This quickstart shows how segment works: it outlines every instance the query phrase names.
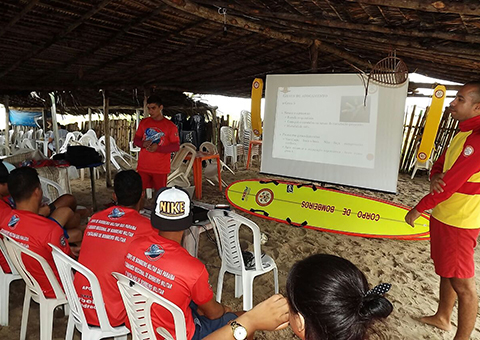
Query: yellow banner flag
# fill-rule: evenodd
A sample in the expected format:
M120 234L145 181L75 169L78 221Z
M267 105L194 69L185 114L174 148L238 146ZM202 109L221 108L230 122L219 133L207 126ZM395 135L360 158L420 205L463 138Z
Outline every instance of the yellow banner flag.
M420 144L417 154L417 160L420 162L425 162L429 159L434 146L434 144L442 114L443 110L443 106L446 95L446 87L442 85L437 85L432 96L432 101L428 113L425 124L424 130Z
M255 78L252 84L251 101L251 119L252 127L253 131L256 136L261 136L262 132L261 109L261 103L263 88L263 80L259 78Z

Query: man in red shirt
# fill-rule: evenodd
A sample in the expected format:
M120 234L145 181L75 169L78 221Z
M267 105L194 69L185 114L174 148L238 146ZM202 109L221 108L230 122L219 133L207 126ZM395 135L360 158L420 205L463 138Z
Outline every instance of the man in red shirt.
M124 266L124 259L129 245L135 238L155 233L148 219L139 214L139 210L143 208L144 198L144 192L142 188L142 181L140 175L133 170L121 171L115 176L113 198L118 204L92 216L86 228L79 259L79 262L87 267L95 274L99 281L108 318L112 326L116 327L124 324L127 316L121 296L115 279L110 273L115 272L123 272ZM94 310L95 306L92 300L91 290L88 282L84 276L77 273L74 282L87 319L88 324L99 326L97 315Z
M35 169L26 167L13 170L10 174L8 180L8 185L9 191L16 204L16 209L12 210L0 224L2 231L17 241L45 259L51 267L58 280L60 282L57 270L53 260L50 247L48 243L55 245L67 254L70 254L70 250L63 228L55 220L44 217L38 214L40 207L43 195L38 175ZM27 257L24 262L27 269L35 278L38 282L47 298L55 298L53 289L43 271L37 261Z
M162 112L163 108L162 100L157 95L151 95L147 101L147 106L150 116L141 120L134 138L134 144L141 148L138 161L137 170L142 178L143 188L153 188L157 190L166 186L167 182L167 177L170 171L170 167L171 153L179 150L180 141L176 125L164 117Z
M451 316L455 302L458 297L458 325L455 340L468 340L475 325L478 306L475 278L474 250L480 230L480 82L472 82L464 85L458 92L455 99L450 103L450 111L453 119L459 120L459 132L453 139L448 148L432 167L430 191L404 218L413 228L415 221L423 211L434 208L430 219L430 234L431 254L436 272L440 277L440 292L438 309L435 315L421 318L421 321L444 330L451 330Z
M181 245L184 230L189 228L192 224L193 215L189 196L183 189L171 188L163 188L158 193L155 200L155 208L152 212L151 219L152 226L158 230L158 234L139 238L130 244L125 260L125 272L127 276L174 303L183 311L186 321L187 339L199 340L218 329L237 317L229 308L215 301L214 294L208 281L209 275L203 263L196 258L191 256ZM154 330L161 325L174 336L175 328L172 317L163 312L162 307L154 305L152 309L152 322Z

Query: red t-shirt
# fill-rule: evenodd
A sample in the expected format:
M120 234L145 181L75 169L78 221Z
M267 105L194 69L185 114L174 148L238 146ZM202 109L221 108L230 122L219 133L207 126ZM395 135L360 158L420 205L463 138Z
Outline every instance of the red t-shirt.
M1 198L0 201L0 223L10 214L12 210L12 206L9 202L9 198ZM4 273L11 273L11 270L2 251L0 251L0 266L2 269ZM1 234L0 238L2 238Z
M154 143L160 146L166 146L170 144L179 144L179 139L177 126L168 119L164 118L159 121L154 120L150 117L142 119L136 132L135 137L143 139L142 141L150 140ZM139 156L137 168L137 171L158 174L168 174L170 171L170 153L155 152L151 152L142 147Z
M55 222L38 214L22 210L12 210L8 216L1 222L1 228L5 233L18 242L45 259L51 267L60 284L61 284L56 267L54 263L51 251L50 243L58 247L66 254L71 254L69 245L64 235L62 227ZM26 268L38 282L43 291L44 295L48 298L55 298L54 292L39 263L35 260L27 256L23 256L24 262Z
M126 207L114 206L93 215L85 231L79 258L79 262L91 270L97 276L101 288L108 318L112 326L116 327L125 323L126 313L123 302L116 283L116 279L110 274L114 272L124 273L124 260L129 244L137 237L157 233L151 226L150 220L139 214L136 210ZM93 302L89 283L83 275L76 273L74 283L82 304L88 324L99 326L98 316L94 310L95 306Z
M157 235L137 239L129 246L125 261L125 273L127 277L140 283L149 289L174 303L183 311L186 320L187 338L191 339L196 331L189 303L192 301L199 305L205 304L213 298L213 292L208 281L209 275L203 263L196 258L191 256L183 247L176 242ZM172 336L176 333L172 316L159 305L153 305L151 318L154 329L161 326L168 330ZM156 339L163 339L159 335Z

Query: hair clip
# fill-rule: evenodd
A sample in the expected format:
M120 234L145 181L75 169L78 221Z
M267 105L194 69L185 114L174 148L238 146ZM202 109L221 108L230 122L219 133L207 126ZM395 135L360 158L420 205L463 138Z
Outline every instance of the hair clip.
M367 291L364 295L365 297L369 295L370 295L374 294L383 296L384 295L390 290L392 285L389 283L382 283Z

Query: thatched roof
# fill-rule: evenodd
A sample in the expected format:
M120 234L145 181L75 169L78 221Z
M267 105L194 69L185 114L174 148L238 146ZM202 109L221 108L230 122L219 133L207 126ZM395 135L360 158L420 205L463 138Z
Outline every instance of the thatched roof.
M368 72L376 62L392 53L404 60L410 71L454 81L461 82L479 78L480 66L480 5L479 1L389 0L237 0L232 1L192 0L3 0L0 4L0 94L34 90L124 89L128 90L155 87L159 89L244 96L249 95L253 78L278 73L307 73L356 72L358 68Z

